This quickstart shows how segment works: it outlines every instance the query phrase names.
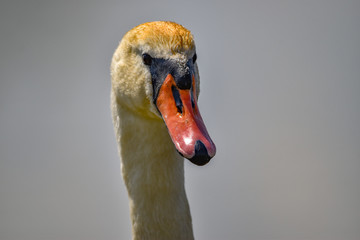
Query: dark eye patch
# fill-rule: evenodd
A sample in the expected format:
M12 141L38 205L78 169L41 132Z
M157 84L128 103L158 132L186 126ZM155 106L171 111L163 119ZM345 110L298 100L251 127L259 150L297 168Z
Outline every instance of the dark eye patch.
M195 53L192 59L193 63L195 63L197 59L197 54Z
M143 61L143 63L148 66L150 66L152 64L152 60L153 60L151 56L149 54L145 53L142 55Z

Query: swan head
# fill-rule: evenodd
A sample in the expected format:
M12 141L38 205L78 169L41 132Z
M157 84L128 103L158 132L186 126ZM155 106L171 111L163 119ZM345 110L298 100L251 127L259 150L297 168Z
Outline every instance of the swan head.
M144 117L164 122L177 151L196 165L205 165L215 154L216 148L207 131L199 111L197 101L199 94L199 74L196 60L197 56L194 40L191 32L182 26L173 22L158 21L141 24L125 34L113 56L111 68L112 88L116 98L116 103L129 110Z

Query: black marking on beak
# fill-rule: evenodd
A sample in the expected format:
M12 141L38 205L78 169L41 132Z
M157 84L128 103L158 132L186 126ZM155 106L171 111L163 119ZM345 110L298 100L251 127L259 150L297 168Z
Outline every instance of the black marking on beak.
M177 84L177 87L182 90L189 90L191 88L192 82L191 74L189 72L181 76L175 76L179 74L174 75L176 84Z
M180 94L177 88L173 84L172 89L172 91L176 106L179 113L182 114L183 112L183 106L182 101L180 97Z
M195 109L195 102L193 93L193 89L191 87L190 92L191 100L192 108Z
M186 90L190 90L192 87L192 76L194 73L194 64L192 59L189 59L185 66L179 65L178 61L171 59L156 58L152 58L151 65L148 66L151 74L152 85L153 89L153 102L156 106L156 100L158 96L161 86L169 73L172 75L175 81L177 89Z
M197 139L195 146L195 155L190 159L189 160L193 163L199 166L202 166L209 162L211 158L208 154L207 150L205 146L202 141L198 140Z

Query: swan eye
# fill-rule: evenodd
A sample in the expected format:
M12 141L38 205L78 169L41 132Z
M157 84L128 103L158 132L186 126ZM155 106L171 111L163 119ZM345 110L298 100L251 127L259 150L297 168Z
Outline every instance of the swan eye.
M146 53L142 55L143 61L144 64L150 66L152 62L152 57L148 54Z
M197 59L197 54L195 53L192 59L193 63L195 63Z

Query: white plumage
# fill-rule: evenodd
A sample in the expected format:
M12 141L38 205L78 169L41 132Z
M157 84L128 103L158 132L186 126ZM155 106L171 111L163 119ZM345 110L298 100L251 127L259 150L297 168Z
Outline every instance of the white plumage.
M178 154L167 128L154 102L151 68L145 65L142 58L145 52L155 59L168 59L185 63L195 55L195 47L192 35L189 31L180 25L170 22L154 22L143 24L133 29L126 34L114 54L111 66L112 85L111 94L111 106L114 124L122 165L122 173L129 195L133 235L133 239L155 239L159 240L166 239L193 239L193 233L190 212L184 186L184 158ZM196 88L196 96L199 92L199 78L196 64L195 62L193 75Z

